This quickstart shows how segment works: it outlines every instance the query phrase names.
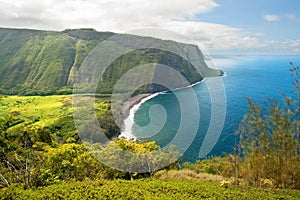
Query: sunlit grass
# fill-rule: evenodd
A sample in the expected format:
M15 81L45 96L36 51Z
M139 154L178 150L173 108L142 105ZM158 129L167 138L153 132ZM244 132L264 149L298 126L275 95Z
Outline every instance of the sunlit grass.
M37 126L42 128L45 127L50 126L55 123L59 120L66 117L72 117L72 95L54 95L52 96L8 96L3 98L0 102L0 116L5 116L8 114L12 115L23 122L15 126L11 127L9 131L15 130L17 128L24 126L28 127ZM100 115L105 113L109 106L108 104L109 102L103 98L97 98L95 104L96 111L100 113L98 114Z

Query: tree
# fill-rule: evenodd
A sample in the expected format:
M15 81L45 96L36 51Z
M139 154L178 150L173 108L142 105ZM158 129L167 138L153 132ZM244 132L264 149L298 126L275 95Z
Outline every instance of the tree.
M113 137L117 137L120 133L120 129L118 125L116 123L113 115L111 110L108 110L110 111L106 111L102 116L99 117L100 124L101 122L101 127L104 133L107 137L108 139L112 139Z
M58 148L53 148L48 146L45 148L46 152L46 160L42 168L42 172L39 180L45 184L49 184L55 182L55 179L64 180L72 179L81 180L85 178L96 178L97 174L102 167L102 164L94 158L92 156L90 152L88 152L83 144L76 144L73 143L69 144L64 144L57 147Z
M164 167L170 167L177 164L179 156L179 153L171 147L163 150L157 145L153 142L144 142L131 140L127 140L122 138L116 141L112 142L105 147L94 145L89 145L89 150L92 151L94 156L103 163L108 166L106 175L110 175L105 178L117 178L132 179L138 177L151 177L155 172ZM112 171L115 173L110 173Z
M6 182L4 186L8 186L8 184L15 183L23 183L25 188L29 187L34 185L34 178L39 171L39 168L42 162L43 158L40 154L40 152L36 151L33 147L33 140L29 132L24 131L17 134L17 136L12 136L6 133L7 140L4 141L3 146L1 143L1 148L3 152L0 162L1 168L0 174L2 182Z
M243 178L247 180L249 183L257 186L262 185L262 180L269 179L278 187L300 188L300 155L299 151L300 139L299 135L300 129L299 110L300 112L300 96L299 73L299 67L295 67L291 62L292 67L290 70L295 78L293 84L297 98L293 99L283 94L283 99L282 103L274 99L270 99L266 104L265 109L256 103L248 99L249 109L249 113L245 115L238 132L240 139L241 155L243 159L241 173Z

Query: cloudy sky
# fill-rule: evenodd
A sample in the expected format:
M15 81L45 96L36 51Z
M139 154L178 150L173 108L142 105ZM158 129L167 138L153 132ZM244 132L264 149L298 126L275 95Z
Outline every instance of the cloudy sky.
M300 0L0 0L0 27L29 28L33 29L54 30L63 30L67 28L94 28L100 31L105 31L124 32L147 27L153 27L166 29L174 31L184 35L190 38L210 52L214 53L221 52L229 53L234 52L259 53L300 54Z

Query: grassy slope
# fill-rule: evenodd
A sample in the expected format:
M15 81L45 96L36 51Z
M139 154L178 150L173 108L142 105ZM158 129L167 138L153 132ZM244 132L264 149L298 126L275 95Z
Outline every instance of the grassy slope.
M76 199L156 199L258 199L300 199L300 191L273 189L275 190L242 186L230 186L227 188L223 187L218 183L203 181L185 180L165 179L141 179L139 180L131 181L119 180L109 181L105 180L77 182L63 182L59 184L41 188L24 190L21 186L11 186L8 188L0 189L0 199L11 199Z

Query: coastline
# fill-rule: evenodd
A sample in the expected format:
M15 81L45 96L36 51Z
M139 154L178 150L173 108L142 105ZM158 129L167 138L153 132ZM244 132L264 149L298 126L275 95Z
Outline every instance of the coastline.
M123 122L121 125L121 133L118 137L118 138L125 137L125 139L136 139L136 137L132 134L132 130L131 130L134 124L134 119L135 113L139 108L142 104L160 94L166 93L167 92L171 90L165 90L167 91L163 91L154 93L145 93L137 95L131 98L127 104L122 106L122 111L124 118ZM171 91L176 91L181 90L192 87L199 84L203 82L208 78L210 78L211 77L206 77L199 81L194 83L188 86L174 89ZM223 72L222 75L216 77L223 77L227 76L227 72Z
M124 105L123 104L122 111L122 112L125 118L129 117L130 111L135 105L139 104L142 100L142 99L146 98L151 95L153 94L149 93L144 93L142 94L141 94L131 97L128 103Z
M132 134L132 130L131 130L134 123L134 117L135 113L143 103L149 100L159 94L160 93L143 93L145 94L140 94L130 98L129 102L122 107L122 113L124 117L123 123L121 125L121 134L118 136L119 138L124 137L127 139L135 139L137 138L133 135Z
M126 139L134 139L135 141L136 137L132 134L132 128L134 124L134 119L135 113L139 108L142 104L160 94L166 93L167 92L171 90L164 90L166 91L162 91L154 93L146 93L137 95L131 98L128 103L122 106L122 111L124 118L124 119L121 125L121 134L117 137L119 138L123 137ZM174 89L171 91L176 91L192 87L205 81L206 78L201 79L203 80L194 83L188 86Z

